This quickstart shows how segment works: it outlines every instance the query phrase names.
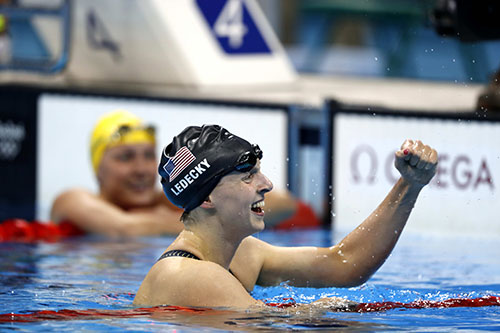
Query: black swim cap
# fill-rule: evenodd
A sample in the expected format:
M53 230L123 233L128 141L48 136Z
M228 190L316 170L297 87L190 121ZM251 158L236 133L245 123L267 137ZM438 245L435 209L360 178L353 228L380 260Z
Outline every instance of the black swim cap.
M182 131L178 136L174 137L172 142L164 148L158 170L160 175L164 193L172 203L188 212L202 204L216 186L222 177L234 170L244 172L251 170L262 156L262 152L257 145L253 145L223 128L217 125L205 125L201 126L191 126Z

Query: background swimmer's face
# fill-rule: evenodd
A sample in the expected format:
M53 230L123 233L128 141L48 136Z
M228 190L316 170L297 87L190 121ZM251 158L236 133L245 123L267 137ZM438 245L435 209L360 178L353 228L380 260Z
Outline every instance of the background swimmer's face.
M97 177L99 182L101 195L107 200L119 206L124 209L139 208L154 204L156 198L157 166L155 146L149 143L141 143L139 144L126 144L108 148L105 152L98 170Z

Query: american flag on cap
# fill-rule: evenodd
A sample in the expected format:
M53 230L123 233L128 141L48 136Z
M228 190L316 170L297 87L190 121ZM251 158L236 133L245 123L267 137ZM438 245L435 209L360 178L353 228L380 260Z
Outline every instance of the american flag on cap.
M169 176L169 181L171 182L184 170L194 161L197 159L186 146L181 147L173 157L169 158L167 162L164 164L163 168Z

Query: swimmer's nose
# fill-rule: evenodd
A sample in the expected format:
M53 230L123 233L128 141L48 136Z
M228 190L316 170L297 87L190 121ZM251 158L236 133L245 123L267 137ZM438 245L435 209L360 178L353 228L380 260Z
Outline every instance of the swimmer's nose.
M265 193L270 192L273 188L273 184L264 174L260 173L261 183L260 182L259 192Z
M135 173L140 174L147 174L152 173L150 172L156 173L156 164L155 162L151 163L152 162L144 158L139 158L139 157L134 160L133 167Z

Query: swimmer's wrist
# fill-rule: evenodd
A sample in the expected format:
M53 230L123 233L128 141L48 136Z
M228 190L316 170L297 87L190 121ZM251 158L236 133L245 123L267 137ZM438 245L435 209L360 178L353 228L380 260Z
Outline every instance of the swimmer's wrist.
M415 180L411 181L404 177L401 177L399 181L399 183L403 186L407 187L409 191L414 191L421 192L419 191L427 185L428 184L423 184L416 181Z
M311 303L311 305L316 306L323 309L331 311L355 311L360 303L343 298L337 297L326 297L328 298L323 298Z

